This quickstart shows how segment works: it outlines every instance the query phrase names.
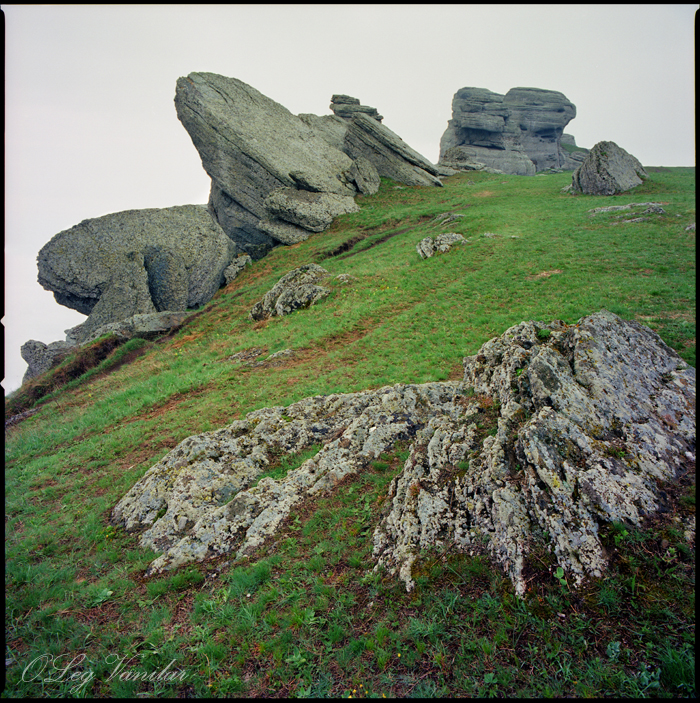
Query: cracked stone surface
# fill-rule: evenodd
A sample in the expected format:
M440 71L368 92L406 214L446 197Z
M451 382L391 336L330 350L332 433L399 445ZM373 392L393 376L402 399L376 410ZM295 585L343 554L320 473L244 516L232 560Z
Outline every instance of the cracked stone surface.
M224 553L248 554L272 535L299 500L331 490L348 474L360 472L399 440L411 441L409 455L400 473L393 479L373 537L375 568L385 568L413 589L412 566L424 548L453 546L467 552L478 542L485 543L520 595L525 591L523 568L535 540L547 543L572 584L579 585L586 578L604 575L607 556L598 536L601 526L615 520L635 524L664 505L656 481L672 481L695 456L695 372L649 328L604 311L581 319L577 324L522 322L484 344L476 355L464 359L464 381L384 387L378 390L307 398L289 406L260 409L222 429L188 438L150 469L114 508L112 521L140 534L140 542L161 554L149 567L149 574ZM280 453L295 453L318 443L321 451L281 479L260 478ZM694 541L694 524L683 527Z

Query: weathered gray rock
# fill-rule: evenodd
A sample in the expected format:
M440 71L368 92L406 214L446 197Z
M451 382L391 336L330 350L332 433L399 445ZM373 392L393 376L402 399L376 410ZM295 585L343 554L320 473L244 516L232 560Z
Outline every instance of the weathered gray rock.
M330 108L336 116L345 119L352 119L356 114L361 113L365 114L379 122L383 121L383 116L379 115L377 109L373 107L361 105L359 99L344 95L332 95Z
M335 217L341 214L356 212L360 209L356 204L353 197L331 193L310 192L293 188L279 188L268 195L264 202L271 224L281 221L297 226L300 230L299 237L293 241L279 240L286 244L302 241L315 232L320 232L328 228Z
M224 271L224 277L226 285L232 282L246 266L252 265L252 258L246 254L239 254Z
M580 167L575 170L572 177L572 192L594 195L612 195L629 190L641 184L648 176L640 161L613 142L605 141L596 144L584 160Z
M180 326L191 313L187 311L166 311L144 314L137 314L115 323L106 324L87 332L82 329L84 324L67 330L67 339L74 338L81 340L80 344L85 344L107 334L113 334L124 339L130 339L136 337L148 339L162 335Z
M437 235L434 239L431 237L427 237L421 240L416 246L417 252L422 259L430 258L437 253L445 253L450 250L453 245L458 243L463 244L468 241L461 235L457 233L444 233Z
M213 180L209 201L218 221L228 236L256 260L268 252L278 241L257 225L270 217L265 204L266 199L275 189L288 188L353 197L357 191L348 175L352 162L347 156L314 133L305 123L282 106L241 81L210 73L193 73L177 81L175 104L178 117L187 130L200 155L204 169Z
M476 535L487 537L491 551L509 574L519 595L524 595L523 567L533 539L547 539L570 582L578 586L586 576L602 577L607 557L598 537L599 525L620 520L638 524L641 517L658 509L664 503L656 488L656 480L673 480L680 472L695 441L695 372L651 330L605 311L580 320L577 325L522 323L484 345L477 355L465 359L465 386L474 391L476 402L469 404L462 422L443 420L415 446L402 474L390 487L391 512L375 532L375 557L398 573L410 589L410 566L422 546L453 543L467 551ZM477 428L496 410L496 434L477 442ZM455 466L467 459L469 468L455 473Z
M536 172L554 168L568 168L572 162L560 143L564 127L576 116L576 108L561 92L532 88L513 88L505 95L478 88L462 88L455 94L452 105L453 115L441 140L439 164L458 169L460 161L469 168L470 163L480 163L508 174L532 175ZM454 147L464 147L464 152L455 152Z
M657 480L672 481L695 456L695 372L650 329L604 311L582 319L576 324L523 322L483 345L477 355L464 359L465 381L385 387L376 391L309 398L290 405L256 410L225 428L186 439L145 474L114 508L112 522L141 533L140 543L162 554L149 566L149 574L224 553L248 554L273 534L296 502L329 490L392 447L397 440L413 441L402 472L392 481L382 517L373 534L375 564L397 574L409 590L413 587L411 568L421 549L438 546L468 552L483 541L513 581L517 595L525 593L523 570L533 545L549 545L572 585L604 574L607 558L598 535L600 526L615 520L638 524L642 517L663 507L664 497L657 487ZM323 444L318 454L279 480L259 478L280 452L297 453L315 443Z
M21 355L28 366L21 383L24 383L31 379L44 373L60 363L75 347L75 345L65 341L59 341L53 342L47 345L41 341L33 340L29 340L22 345L20 351Z
M210 300L223 282L223 273L235 254L235 247L210 215L205 205L187 205L168 208L125 211L86 220L70 229L57 234L40 251L38 257L38 280L43 287L53 291L56 302L90 316L81 333L86 336L102 325L120 321L136 314L148 314L173 308L180 309L196 307Z
M343 150L355 160L361 157L373 164L379 175L413 186L443 186L437 176L437 168L421 155L410 147L399 137L387 127L363 113L357 113L349 124Z
M251 320L261 320L273 316L283 316L292 312L297 309L308 307L329 294L330 290L317 284L330 275L325 269L318 265L311 263L290 272L281 278L250 311L249 316Z
M213 555L235 552L240 556L252 550L273 534L295 504L304 498L330 490L346 476L362 469L401 439L411 439L418 427L435 414L459 412L454 400L459 383L454 382L407 386L386 387L377 391L309 398L286 407L266 408L252 413L223 429L188 438L148 471L115 507L111 520L131 531L141 531L140 544L162 553L149 567L148 573L156 573L194 560L199 561ZM257 480L280 452L297 453L315 443L325 444L317 455L279 481L268 478Z
M397 135L380 122L363 112L355 112L350 119L343 119L337 115L327 116L319 116L304 114L300 116L315 134L342 151L353 159L354 166L349 175L358 191L364 194L372 194L378 190L381 176L393 179L407 185L436 186L442 185L438 178L438 168L409 146Z

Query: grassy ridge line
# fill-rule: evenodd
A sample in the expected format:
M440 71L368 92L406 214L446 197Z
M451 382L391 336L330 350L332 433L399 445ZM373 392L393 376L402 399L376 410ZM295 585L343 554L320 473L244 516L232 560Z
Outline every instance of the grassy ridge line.
M7 636L11 657L24 664L47 648L63 652L89 652L97 671L109 648L139 652L151 668L173 653L192 673L191 688L174 686L160 691L251 695L338 694L369 689L378 694L505 695L688 694L690 658L685 646L695 629L691 602L694 556L685 554L683 534L670 521L629 537L611 530L610 547L629 546L610 580L581 595L569 594L544 570L525 609L510 599L509 586L479 555L425 561L417 594L409 597L392 583L363 576L371 551L371 529L392 476L401 469L403 448L334 494L292 516L258 567L213 569L215 564L186 570L145 583L139 577L153 554L143 553L133 537L107 527L110 510L147 468L188 435L222 426L258 407L287 404L311 395L362 390L396 382L422 382L461 377L461 359L511 325L526 319L574 321L603 307L651 326L694 366L695 349L695 238L684 228L694 220L694 169L667 169L630 193L609 199L560 194L569 173L524 178L474 173L447 178L444 189L400 188L385 180L378 194L359 198L361 212L338 218L329 230L293 247L280 247L246 271L178 332L112 373L59 391L36 413L6 434ZM285 272L311 261L357 278L348 285L330 278L331 295L310 309L259 324L247 320L247 311ZM590 216L591 207L653 200L664 202L667 214L636 224L620 224L615 213ZM414 244L443 231L458 231L471 241L443 255L420 261ZM266 355L290 347L296 354L278 366L252 368L225 360L234 352L261 347ZM155 689L144 684L103 681L94 695L130 695ZM694 514L694 469L689 483L674 487L679 507ZM12 667L8 670L14 695L39 695ZM433 219L446 211L465 215L442 228ZM642 561L643 584L629 586ZM357 603L369 607L368 618L356 618ZM208 580L221 573L223 590ZM560 660L569 666L568 673L556 670Z

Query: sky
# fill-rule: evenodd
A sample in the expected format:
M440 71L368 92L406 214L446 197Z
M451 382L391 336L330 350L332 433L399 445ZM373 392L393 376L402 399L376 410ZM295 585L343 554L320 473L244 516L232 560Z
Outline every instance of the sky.
M37 282L36 253L56 234L85 220L118 211L207 202L210 183L191 139L177 118L173 102L177 78L193 72L212 72L242 80L295 113L329 114L330 97L337 93L348 94L379 110L384 124L434 164L438 160L440 140L450 118L453 94L462 87L481 87L503 94L513 87L533 87L561 91L577 108L577 116L565 130L588 149L601 140L612 140L648 166L695 166L694 22L698 5L434 5L2 5L5 23L5 297L4 301L5 393L18 389L26 368L19 349L29 338L47 343L65 339L65 330L86 320L84 315L59 305Z

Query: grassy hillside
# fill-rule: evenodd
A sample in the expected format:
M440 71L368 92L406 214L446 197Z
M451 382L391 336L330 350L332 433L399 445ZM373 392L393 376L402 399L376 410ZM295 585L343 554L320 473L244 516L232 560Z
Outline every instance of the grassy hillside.
M409 447L399 445L363 475L351 477L332 493L294 511L275 540L244 564L223 558L145 580L143 573L155 554L139 548L137 538L109 525L110 510L143 473L187 436L223 426L253 410L316 395L462 377L462 358L522 319L573 321L604 308L648 325L695 366L695 232L685 228L695 221L695 169L651 168L649 180L631 192L617 197L569 196L560 191L572 179L568 173L520 177L467 172L445 180L445 188L404 188L385 180L377 195L357 197L362 211L338 218L329 230L292 247L280 247L248 269L173 334L155 341L135 340L119 348L104 339L14 394L6 404L6 417L27 410L37 411L6 431L6 696L497 696L685 696L694 694L694 557L676 517L695 514L695 467L667 490L673 509L636 528L614 524L603 537L613 562L608 576L574 593L557 575L552 555L544 552L525 601L515 599L510 582L481 554L427 553L417 568L417 588L409 595L398 582L371 572L372 532L390 481L400 471ZM314 307L254 324L246 313L283 274L311 261L351 280L328 279L332 294ZM425 261L416 254L416 242L443 232L460 232L469 242ZM641 210L590 214L592 208L650 201L663 203L665 214L647 214L644 222L624 223ZM279 472L299 465L307 456L280 458ZM265 361L270 354L287 349L293 354Z

